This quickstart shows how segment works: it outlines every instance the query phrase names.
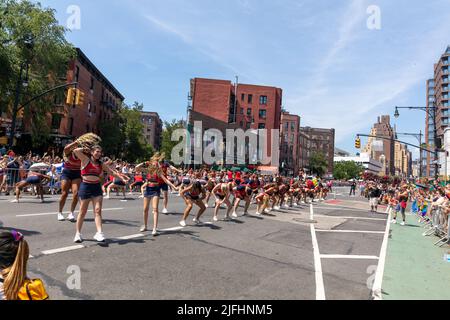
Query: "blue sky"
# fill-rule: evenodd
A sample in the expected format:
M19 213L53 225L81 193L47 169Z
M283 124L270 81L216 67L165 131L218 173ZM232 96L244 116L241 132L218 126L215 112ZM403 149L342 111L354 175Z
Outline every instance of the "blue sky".
M377 116L383 114L393 115L394 106L424 106L426 102L425 81L433 76L433 65L450 43L450 0L342 0L338 1L328 0L164 0L44 0L42 6L56 8L59 22L65 25L68 18L67 8L71 5L78 5L81 11L81 28L68 33L68 40L82 49L99 68L124 95L127 103L142 101L147 111L157 111L164 120L185 117L190 78L203 77L232 80L239 75L240 82L281 87L284 91L284 105L287 110L302 117L302 126L336 128L336 146L355 153L354 140L356 133L368 133ZM392 117L391 123L397 126L398 132L413 132L424 131L424 111L404 111L398 120ZM381 30L370 30L367 26L368 15L367 8L372 5L379 6L381 15ZM416 143L414 138L404 138L407 142Z

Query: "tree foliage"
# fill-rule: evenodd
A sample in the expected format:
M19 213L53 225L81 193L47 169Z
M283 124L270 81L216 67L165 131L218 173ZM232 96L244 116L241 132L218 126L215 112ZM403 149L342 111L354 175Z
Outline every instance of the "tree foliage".
M141 121L141 113L144 107L142 103L135 102L131 107L125 104L120 108L118 112L111 121L105 122L100 125L100 135L102 138L102 145L107 155L114 158L119 158L133 163L148 160L154 153L153 148L145 142L143 135L144 126Z
M32 98L53 87L65 81L66 74L69 61L76 56L76 52L71 44L66 40L65 35L68 30L59 24L55 16L55 10L48 8L42 8L41 4L25 0L21 1L13 0L0 0L0 63L1 67L0 78L0 112L11 112L14 100L21 67L24 67L23 80L28 75L28 86L22 86L19 106ZM37 146L46 140L50 132L48 116L53 110L54 95L48 95L34 102L24 109L24 118L33 119L31 129L33 145Z
M175 130L184 128L184 122L180 120L175 120L175 119L170 122L165 121L164 124L164 128L162 134L162 143L161 152L165 153L167 159L172 160L171 157L172 150L178 143L179 145L179 141L172 141L172 134Z
M345 162L339 162L335 163L333 175L335 179L342 180L348 180L353 179L360 178L361 173L365 170L363 166L353 161L347 161Z
M318 174L316 175L321 176L323 175L327 172L328 168L328 163L326 158L324 154L320 152L315 152L311 155L309 163L309 169L312 174Z

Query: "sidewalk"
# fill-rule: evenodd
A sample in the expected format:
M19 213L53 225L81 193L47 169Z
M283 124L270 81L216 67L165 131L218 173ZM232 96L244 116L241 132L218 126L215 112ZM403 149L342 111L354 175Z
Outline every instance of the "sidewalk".
M432 244L438 240L435 236L425 237L421 236L424 230L421 224L418 223L418 217L411 215L407 215L407 225L403 227L398 224L394 225L391 224L391 231L388 245L384 275L382 287L384 300L430 300L434 299L445 300L450 299L450 262L444 261L444 255L450 254L450 248L447 244L440 248Z

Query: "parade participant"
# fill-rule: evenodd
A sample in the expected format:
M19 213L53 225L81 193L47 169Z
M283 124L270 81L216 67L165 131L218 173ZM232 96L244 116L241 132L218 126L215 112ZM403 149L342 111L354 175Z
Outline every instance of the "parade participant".
M186 188L181 192L182 196L187 200L187 206L184 212L182 220L180 221L180 225L184 227L186 226L186 221L192 209L194 204L200 208L196 216L194 217L193 222L197 224L201 224L200 218L206 209L205 204L204 206L203 200L206 195L204 189L199 181L195 181L192 185Z
M211 176L205 176L204 178L206 181L207 182L205 186L206 194L205 203L205 207L207 208L209 207L209 203L208 205L211 195L213 194L213 190L215 186L215 178L212 174Z
M46 180L51 180L51 177L47 175L41 173L36 170L30 170L27 175L27 179L16 184L15 191L16 195L16 199L10 202L17 203L19 203L20 194L22 189L30 185L37 188L38 195L41 199L41 202L44 203L44 193L42 183Z
M7 191L6 184L7 183L6 174L5 175L7 168L8 158L5 154L0 162L0 195L2 191Z
M409 199L408 185L404 184L401 188L401 192L400 190L398 194L398 198L400 209L400 213L401 211L403 221L401 223L402 227L406 225L406 217L405 210L406 212L408 197ZM395 224L397 223L397 213L396 211L393 218L392 223Z
M64 148L63 155L64 162L63 169L60 180L61 180L61 192L62 192L59 204L58 221L64 221L65 219L63 212L65 204L69 194L69 190L72 190L72 196L73 196L71 204L70 212L67 218L69 221L74 222L76 218L75 217L75 210L78 203L78 192L81 182L81 161L74 156L73 150L77 148L79 143L74 142L69 144Z
M171 165L168 161L164 160L165 158L165 153L160 154L156 153L155 155L159 163L159 165L165 178L169 179L169 170L172 172L182 173L182 171L178 169ZM159 180L163 197L163 208L162 212L163 214L167 214L169 213L168 209L169 197L168 193L169 189L169 185L160 177L159 176Z
M91 201L94 209L95 221L97 232L93 238L98 242L104 242L105 238L102 227L102 208L103 198L101 186L101 175L105 172L121 180L126 184L129 178L125 176L109 167L100 160L102 156L102 148L97 145L92 146L84 144L82 148L78 148L73 151L76 157L81 160L81 171L82 181L79 192L80 202L80 211L76 226L76 234L73 242L79 243L83 242L81 231L86 214Z
M119 178L115 177L112 183L108 185L107 190L107 194L106 199L110 199L110 193L112 188L116 189L118 194L121 190L123 194L123 200L127 199L126 198L125 191L126 193L126 182ZM119 165L115 168L117 172L123 172L122 170L122 166ZM122 177L127 176L126 174L121 173L121 175Z
M245 201L244 216L248 214L248 208L250 204L250 199L247 193L247 186L243 184L240 183L240 180L237 180L236 185L233 189L234 197L235 199L233 205L233 212L232 217L234 218L238 218L237 211L239 207L240 201Z
M257 208L256 215L260 215L265 213L269 213L268 207L271 198L276 191L277 190L276 185L277 184L271 183L266 185L265 185L262 192L256 196L257 204Z
M216 201L214 212L214 217L213 219L216 223L218 220L218 213L223 203L227 206L227 211L225 220L229 220L230 218L230 213L233 208L231 203L229 199L230 193L230 191L228 183L222 182L221 182L216 185L212 191L213 194L215 198L215 203Z
M147 180L142 187L144 190L143 223L144 223L139 232L144 232L148 231L148 219L150 203L152 205L153 217L153 226L152 235L156 237L159 233L157 228L159 220L159 203L161 192L161 181L176 190L176 187L165 177L164 173L159 165L159 155L154 155L150 161L136 165L136 170L146 170L148 174L147 175Z
M133 191L136 186L141 190L141 188L144 184L144 177L141 171L141 170L136 169L134 176L134 181L129 185L130 190L129 194L132 195L133 193Z
M0 300L47 300L49 297L41 279L35 279L32 280L27 277L27 265L30 254L29 251L29 246L23 235L19 232L13 230L0 233Z

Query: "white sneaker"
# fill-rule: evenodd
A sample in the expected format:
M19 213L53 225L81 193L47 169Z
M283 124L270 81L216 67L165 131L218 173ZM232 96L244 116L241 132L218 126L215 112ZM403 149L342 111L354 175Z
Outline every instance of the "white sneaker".
M185 220L182 220L182 222L181 220L179 224L183 227L186 227L186 221Z
M152 232L152 234L154 237L159 235L159 233L157 229L154 229Z
M197 223L198 221L196 217L194 217L193 220L194 223Z
M396 224L397 223L396 219L394 219L390 222L393 224Z
M275 205L274 210L280 210L281 209L280 206L276 206Z
M103 193L103 196L106 196L107 194L108 193Z
M163 214L168 214L168 211L165 207L162 211Z
M238 218L238 216L236 212L233 212L232 217L237 218Z
M401 226L405 226L406 225L405 222L401 222Z
M305 201L301 201L301 204L306 204Z
M110 196L106 196L105 199L110 199Z
M269 209L265 209L264 212L266 213L270 213L270 210Z
M11 201L9 202L11 203L18 203L20 202L16 199L15 199Z
M58 213L58 221L65 221L65 218L63 214L62 213Z
M284 204L284 208L289 209L290 207L290 206L286 204L285 206Z
M75 222L76 220L76 219L73 213L71 213L69 214L67 219L71 222Z
M94 235L94 239L98 242L104 242L105 240L104 234L101 231L100 233L98 232Z
M140 195L139 198L142 199L145 197L142 195Z
M74 240L75 243L82 243L83 241L82 235L80 233L76 233Z
M299 206L298 203L296 203L292 204L296 207Z
M148 230L146 226L142 226L140 229L141 234L143 232L149 231Z
M209 208L209 204L207 202L205 205L206 208Z
M220 221L219 220L217 217L213 217L213 221L216 222Z
M255 214L258 216L262 215L261 214L261 213L257 211Z

